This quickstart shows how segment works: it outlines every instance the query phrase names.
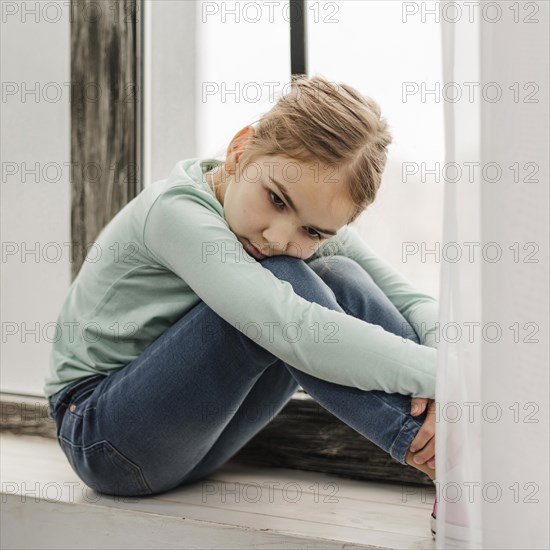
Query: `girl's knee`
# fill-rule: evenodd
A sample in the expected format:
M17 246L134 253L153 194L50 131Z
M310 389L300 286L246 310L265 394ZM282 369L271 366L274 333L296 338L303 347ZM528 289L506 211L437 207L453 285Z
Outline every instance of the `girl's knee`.
M310 267L321 277L325 280L332 280L345 278L351 280L358 277L362 279L362 284L369 284L377 286L370 274L366 271L354 260L346 256L339 255L335 255L324 258L317 258L310 263Z
M355 260L344 256L333 256L327 259L317 259L310 263L311 268L331 289L339 302L344 299L354 303L358 300L365 300L376 301L381 300L386 303L387 299L377 285L370 274L365 271Z
M309 301L318 303L328 308L341 310L332 289L319 277L316 272L312 269L301 259L289 256L272 256L261 261L261 265L269 270L280 279L289 283L293 288L294 292Z

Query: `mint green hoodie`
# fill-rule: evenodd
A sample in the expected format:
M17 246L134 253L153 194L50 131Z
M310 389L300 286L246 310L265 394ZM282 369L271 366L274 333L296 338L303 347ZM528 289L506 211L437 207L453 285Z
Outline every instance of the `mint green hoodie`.
M345 226L304 262L309 263L324 253L343 255L353 259L368 273L417 332L422 345L386 331L378 326L308 301L294 292L291 284L278 278L248 254L225 220L223 208L204 179L204 173L220 162L214 159L187 159L177 163L168 178L151 184L119 211L100 233L69 290L57 320L58 336L51 349L49 369L43 384L44 395L50 396L77 379L95 374L109 375L127 365L165 331L201 300L226 321L286 363L313 376L341 385L435 399L435 381L437 354L435 338L438 304L434 298L415 290L402 275L373 252L352 226ZM287 334L281 329L292 326Z

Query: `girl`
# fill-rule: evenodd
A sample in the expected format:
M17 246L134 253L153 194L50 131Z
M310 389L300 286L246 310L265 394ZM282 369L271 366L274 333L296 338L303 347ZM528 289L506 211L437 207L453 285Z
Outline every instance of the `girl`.
M436 354L434 331L438 309L436 299L415 290L394 268L376 256L350 224L375 200L392 137L376 103L346 84L333 85L321 77L294 76L292 90L254 125L241 129L229 144L225 161L192 159L178 162L167 179L149 185L111 220L98 237L99 259L85 262L70 288L57 322L72 329L54 344L44 388L51 417L56 419L58 442L78 477L99 492L121 496L152 495L204 478L222 466L277 414L300 386L323 407L404 464L418 468L434 479L434 419L425 409L434 405ZM415 446L419 461L412 461Z

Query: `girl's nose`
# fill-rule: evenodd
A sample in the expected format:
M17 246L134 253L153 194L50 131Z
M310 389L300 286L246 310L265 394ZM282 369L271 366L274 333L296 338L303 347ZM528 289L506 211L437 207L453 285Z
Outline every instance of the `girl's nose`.
M285 253L292 238L294 230L288 226L285 227L281 226L276 227L270 227L264 231L263 235L265 242L269 244L269 249L268 253L273 254L281 254Z

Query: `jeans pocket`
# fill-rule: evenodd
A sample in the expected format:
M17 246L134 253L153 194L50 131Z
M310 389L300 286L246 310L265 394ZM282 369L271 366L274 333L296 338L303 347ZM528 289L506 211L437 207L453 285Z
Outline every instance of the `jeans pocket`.
M95 392L96 386L95 385L92 387L87 387L72 395L70 399L68 404L68 408L69 414L80 417L84 416L87 410L95 408L88 402L88 398Z
M94 375L83 378L77 379L48 398L48 412L51 418L56 419L60 410L69 406L70 402L82 401L92 393L95 388L105 376L103 375Z
M145 480L141 468L121 453L110 443L106 441L101 441L85 447L81 445L75 445L60 436L59 443L73 470L84 483L99 493L117 496L141 496L150 495L152 491Z

